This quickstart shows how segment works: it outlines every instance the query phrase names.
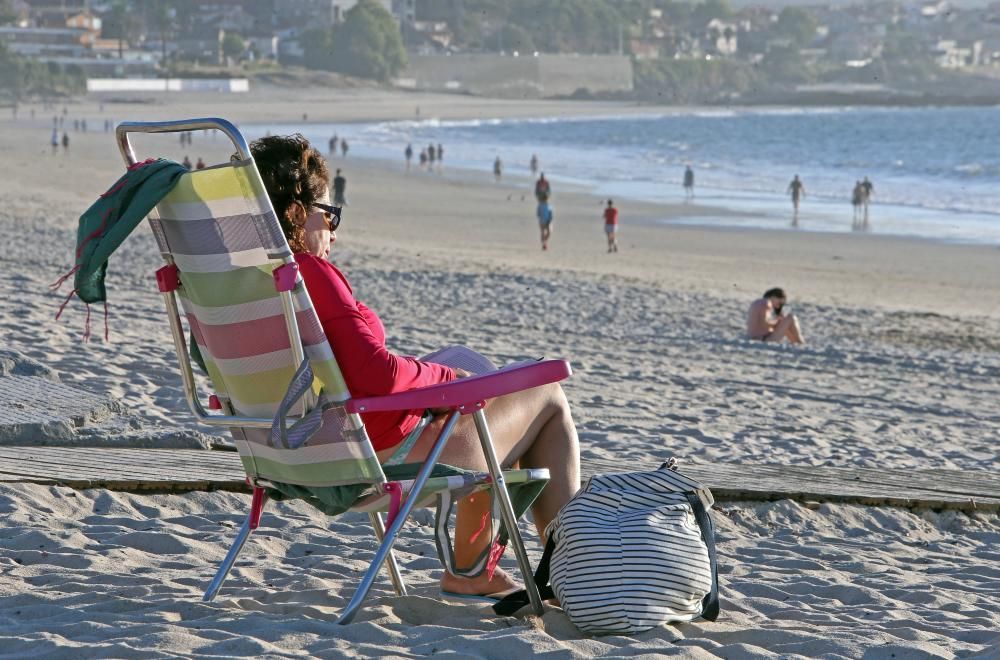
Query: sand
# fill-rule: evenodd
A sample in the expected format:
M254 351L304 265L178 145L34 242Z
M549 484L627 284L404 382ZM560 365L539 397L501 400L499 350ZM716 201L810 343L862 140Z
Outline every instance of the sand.
M583 190L556 190L557 216L551 251L540 251L527 181L494 184L485 173L406 174L394 164L346 160L350 202L334 253L360 298L381 314L397 351L419 354L449 343L467 343L500 362L541 355L569 358L576 373L565 385L579 429L583 456L621 461L623 468L672 456L684 460L997 470L1000 439L1000 263L996 246L946 245L902 238L653 225L678 207L622 202L621 253L605 254L597 198ZM997 515L831 505L810 509L789 501L724 503L716 510L724 613L720 620L665 627L633 638L583 638L556 607L539 619L499 619L484 609L434 600L439 573L427 511L410 527L399 548L416 595L394 599L384 581L355 625L337 629L330 622L375 546L360 516L331 521L306 507L283 504L272 509L215 604L201 604L198 597L241 519L248 497L222 493L148 496L25 485L0 487L0 657L49 654L57 657L454 655L505 658L520 654L712 657L989 657L1000 654L1000 522ZM160 263L149 231L138 231L113 258L109 276L111 342L82 342L84 307L74 300L58 324L51 319L63 298L46 287L71 265L76 218L122 171L113 138L103 133L94 100L69 105L71 112L90 117L91 134L72 134L70 154L49 155L49 116L0 124L4 176L0 180L0 346L54 368L62 382L117 402L141 431L178 430L206 445L185 407L153 271ZM239 121L353 120L412 116L418 103L423 117L528 116L646 111L612 104L516 102L355 90L343 95L311 93L290 103L277 91L240 100L187 97L154 105L105 105L115 120L219 115ZM755 344L740 338L746 305L775 284L788 288L810 344L802 348ZM222 141L204 143L206 159L225 156ZM179 158L173 140L162 142L163 154Z

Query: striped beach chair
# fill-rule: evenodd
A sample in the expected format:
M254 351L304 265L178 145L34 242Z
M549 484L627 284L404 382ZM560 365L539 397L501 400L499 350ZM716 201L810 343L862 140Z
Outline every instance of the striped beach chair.
M161 133L216 129L228 136L237 150L229 163L187 173L148 217L165 264L155 275L165 303L187 401L195 417L207 425L229 427L253 491L249 515L203 598L213 600L251 532L257 528L267 499L302 499L333 515L349 510L367 512L380 543L372 563L337 621L345 624L354 618L383 564L399 596L407 592L391 547L413 508L437 502L447 514L451 501L481 489L492 492L499 538L483 552L472 572L498 560L507 539L512 545L536 614L543 610L516 520L547 482L548 470L501 470L491 440L483 403L490 398L561 380L571 373L566 361L553 360L382 397L351 398L243 137L232 124L220 118L148 123L126 122L116 128L116 138L127 166L138 162L128 136L134 133ZM365 411L448 408L448 417L424 464L380 466L359 414ZM489 471L480 475L436 464L460 415L473 415ZM202 363L214 389L205 408L191 360ZM438 535L447 539L447 516L438 511ZM193 339L189 347L181 316L182 307ZM448 551L441 553L446 566L456 570Z

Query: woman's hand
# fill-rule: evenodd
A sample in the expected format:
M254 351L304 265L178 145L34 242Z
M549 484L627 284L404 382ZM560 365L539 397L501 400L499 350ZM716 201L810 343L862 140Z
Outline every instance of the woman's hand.
M456 380L469 377L476 375L471 372L460 368L453 368L454 374L455 372ZM440 415L444 415L452 411L451 409L446 407L442 407L438 408L431 408L430 410L432 414L436 416Z

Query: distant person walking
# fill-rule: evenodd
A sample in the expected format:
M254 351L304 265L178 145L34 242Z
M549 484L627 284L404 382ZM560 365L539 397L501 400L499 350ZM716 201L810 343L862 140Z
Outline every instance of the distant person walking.
M428 157L428 167L429 171L433 171L436 157L436 151L434 145L430 144L427 149Z
M496 182L500 182L502 177L503 163L498 155L495 159L493 166L493 171Z
M686 200L690 200L693 199L694 193L694 173L689 164L685 169L683 177L683 186Z
M70 139L68 133L64 132L62 136L62 145L64 152L68 154L69 145L70 143Z
M346 157L348 153L349 147L346 139L340 138L340 144L342 157Z
M191 170L192 168L192 163L187 155L185 155L183 159L182 164L187 170Z
M422 170L425 168L428 160L426 149L422 149L419 155L419 164Z
M195 166L196 170L201 170L206 168L206 164L200 156L197 159Z
M862 202L865 224L868 220L869 206L871 198L874 193L874 186L867 176L865 176L861 183L863 193Z
M406 164L406 171L409 171L411 166L411 161L413 156L413 152L412 145L408 144L405 149L404 153Z
M604 224L604 230L607 238L608 252L618 252L617 233L619 221L619 210L613 206L613 200L607 199L607 206L604 210L603 214Z
M57 153L59 145L59 137L57 128L53 127L51 135L50 143L52 150L52 154Z
M328 145L328 151L332 156L336 156L338 145L338 137L335 133L329 140Z
M536 214L539 224L540 229L542 250L548 250L548 245L551 234L551 229L553 217L553 210L546 200L540 200L536 210Z
M852 224L852 229L857 230L861 229L862 211L861 211L863 202L864 190L861 180L857 180L852 190L851 201L853 209Z
M533 154L530 161L530 169L533 177L538 171L539 163L537 155Z
M797 173L789 184L787 192L790 193L791 198L795 215L797 216L799 209L800 200L805 194L805 190L804 185Z
M549 181L545 177L543 172L535 185L534 193L537 201L541 203L547 202L551 194L551 189Z
M347 205L346 196L345 197L347 183L345 178L342 174L340 169L337 169L333 181L333 191L334 195L333 204L335 206L342 207Z
M438 143L437 148L437 159L439 171L443 170L443 148L442 144Z
M752 340L768 342L779 342L786 338L793 344L803 344L804 342L798 320L785 306L786 296L782 288L772 288L765 292L761 298L753 302L749 307L747 323L747 337Z

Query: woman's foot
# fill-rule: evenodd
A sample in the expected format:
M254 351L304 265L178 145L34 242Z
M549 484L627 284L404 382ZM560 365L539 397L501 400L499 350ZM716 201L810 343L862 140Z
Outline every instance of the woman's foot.
M456 594L469 595L489 595L514 589L521 588L504 570L498 567L493 574L493 578L489 579L485 571L475 578L457 576L445 571L442 576L440 584L442 591Z

